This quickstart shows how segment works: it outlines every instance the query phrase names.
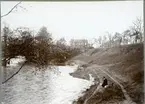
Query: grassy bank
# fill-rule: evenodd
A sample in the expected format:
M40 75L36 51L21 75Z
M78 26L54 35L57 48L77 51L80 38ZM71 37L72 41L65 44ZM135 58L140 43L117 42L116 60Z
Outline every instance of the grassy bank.
M132 101L138 104L143 104L143 94L144 96L143 87L143 72L144 74L143 65L143 44L131 44L133 45L129 45L107 49L98 49L90 50L86 53L75 57L70 61L75 61L77 60L85 62L85 68L82 64L83 69L79 69L75 72L71 74L72 76L81 78L86 79L88 79L88 74L92 74L93 76L94 77L99 79L99 82L101 82L103 76L107 76L106 77L109 81L109 87L104 90L101 94L97 92L87 103L88 104L106 104L110 103L111 104L119 102L122 104L127 104L125 100L124 96L120 87L118 84L111 79L105 74L104 75L103 70L113 77L116 81L122 85L127 92L127 93L130 97ZM80 97L77 102L77 104L83 104L86 99L91 95L91 93L95 91L95 87L97 87L98 86L93 86L85 92L84 96ZM99 67L94 65L98 65L102 67ZM113 87L112 85L113 82ZM102 96L101 98L99 97Z

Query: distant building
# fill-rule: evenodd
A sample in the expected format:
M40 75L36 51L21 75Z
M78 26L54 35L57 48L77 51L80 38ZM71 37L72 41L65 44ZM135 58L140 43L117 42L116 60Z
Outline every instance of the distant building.
M70 43L70 46L73 48L77 48L84 52L85 51L90 48L92 48L92 46L93 45L89 44L88 40L84 39L72 39Z

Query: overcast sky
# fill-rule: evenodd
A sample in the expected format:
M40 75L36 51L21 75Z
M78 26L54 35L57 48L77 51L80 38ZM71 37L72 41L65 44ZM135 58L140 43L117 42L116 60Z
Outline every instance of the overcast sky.
M19 7L17 10L7 16L2 18L2 27L4 22L8 24L12 28L16 28L21 26L30 28L37 31L40 27L45 26L47 27L49 32L53 34L51 35L56 39L63 37L67 39L75 38L75 39L79 38L83 38L90 39L95 38L101 35L104 35L106 31L111 32L111 33L118 32L122 33L123 31L131 26L133 21L138 17L142 17L143 19L143 1L136 1L108 1L100 2L102 1L96 2L23 2L19 5L27 9L27 11ZM1 2L1 13L2 15L8 12L17 2Z

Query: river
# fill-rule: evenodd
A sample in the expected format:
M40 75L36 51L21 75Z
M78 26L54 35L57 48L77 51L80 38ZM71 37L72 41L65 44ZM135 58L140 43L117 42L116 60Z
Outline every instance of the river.
M84 91L88 88L93 84L93 81L91 79L90 81L82 79L75 78L69 75L69 73L73 72L77 67L78 66L56 66L52 68L53 69L48 68L43 71L42 70L38 70L36 71L37 68L29 65L25 66L24 66L22 70L15 76L5 84L2 87L4 93L3 96L3 104L70 104L80 96L81 96L83 91ZM8 66L8 70L13 71L18 69L19 65L13 63L13 65Z

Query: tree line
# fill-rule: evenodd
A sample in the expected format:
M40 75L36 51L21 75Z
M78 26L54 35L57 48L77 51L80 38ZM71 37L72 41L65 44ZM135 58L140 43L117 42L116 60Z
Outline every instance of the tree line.
M4 27L2 32L3 36L2 41L2 47L3 57L2 61L4 66L6 66L10 59L19 56L24 56L28 62L33 63L34 63L40 66L52 64L63 64L68 60L74 56L80 53L80 50L75 48L72 48L66 44L64 39L61 39L56 42L53 40L52 36L48 31L46 27L42 27L36 34L28 28L21 27L14 30L12 30L8 27Z
M108 32L104 35L94 39L94 42L90 42L89 43L87 39L71 39L68 46L68 44L66 44L65 38L61 38L55 42L53 38L52 39L52 34L49 33L46 27L43 27L36 33L28 28L20 27L14 30L12 30L8 27L4 27L2 32L3 36L2 43L3 61L3 65L6 66L7 62L12 58L16 57L17 56L23 56L25 57L27 61L41 65L58 64L62 64L66 62L68 60L76 55L80 54L79 53L87 51L89 49L94 48L93 45L96 44L103 48L109 48L123 45L140 43L144 41L143 30L143 23L141 19L137 18L135 22L133 22L133 26L121 33L115 32L117 33L112 34Z
M141 18L137 18L135 22L134 20L132 27L131 25L128 29L127 28L124 32L120 33L117 32L113 34L108 32L106 32L106 35L100 36L99 37L94 39L95 40L94 44L98 44L100 47L104 48L108 48L117 46L131 44L142 43L144 40L144 36L143 32L144 34L143 27L143 20Z

